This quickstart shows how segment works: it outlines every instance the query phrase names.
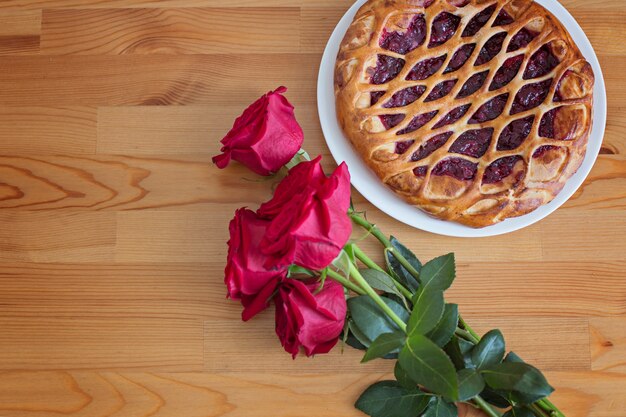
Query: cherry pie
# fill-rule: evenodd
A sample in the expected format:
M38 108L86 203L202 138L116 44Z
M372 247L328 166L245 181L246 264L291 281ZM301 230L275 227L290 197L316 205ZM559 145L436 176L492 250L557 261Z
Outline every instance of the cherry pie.
M341 45L335 72L335 87L338 119L344 131L362 157L385 183L412 204L437 217L476 227L484 227L511 217L523 215L552 200L579 167L583 159L591 126L593 71L563 26L548 10L529 0L369 0L358 12Z

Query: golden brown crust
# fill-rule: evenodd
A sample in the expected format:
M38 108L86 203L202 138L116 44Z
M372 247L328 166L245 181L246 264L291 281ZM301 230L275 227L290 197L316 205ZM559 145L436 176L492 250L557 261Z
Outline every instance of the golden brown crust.
M437 217L475 227L484 227L511 217L523 215L552 200L582 164L591 127L593 72L564 27L551 13L536 3L525 0L369 0L358 11L342 42L335 69L335 88L338 120L343 130L361 156L384 183L410 203ZM429 33L434 17L445 11L460 17L461 21L453 37L439 46L428 47L428 35L422 45L404 55L380 48L379 41L384 29L403 33L415 16L423 13ZM494 131L487 152L478 158L449 152L449 148L461 134L470 130L492 127ZM537 107L510 116L510 110L516 94L523 86L553 79L547 98ZM496 150L498 138L505 127L512 121L534 116L531 132L519 147L509 150ZM546 43L560 63L547 74L527 80L522 77L530 57ZM460 180L447 175L434 175L431 170L441 161L450 157L462 158L478 165L472 180ZM376 85L369 83L379 54L400 58L406 61L398 75L386 83ZM523 53L524 60L515 78L508 84L494 91L488 91L494 76L505 60ZM503 113L493 120L475 124L467 122L481 105L504 93L509 93ZM493 184L482 183L485 168L500 158L515 155L522 157L514 164L511 174ZM435 74L423 80L409 82L405 77L418 62L446 54L445 62ZM490 62L479 66L472 65L484 43L494 35L504 31L508 32L502 49ZM403 107L385 108L381 105L402 89L416 85L426 86L426 92L416 101ZM419 161L412 161L411 157L427 139L445 132L453 132L443 146ZM496 5L496 11L475 36L460 37L466 24L479 12L492 5ZM447 74L442 73L459 47L469 43L477 43L471 56L461 68ZM465 81L473 75L488 70L489 74L481 88L467 98L455 98ZM528 45L508 53L507 46L513 36L523 27L539 33ZM449 95L435 101L423 102L429 91L441 81L457 79ZM543 115L554 108L562 108L556 113L553 138L540 137L539 128ZM463 105L471 105L469 112L452 124L434 128L438 121L451 110ZM406 128L413 116L438 111L437 115L416 131L404 134L396 134ZM404 119L395 126L386 128L378 115L406 114ZM502 8L513 18L515 22L494 28L492 23ZM396 142L414 140L405 153L395 154ZM370 105L371 91L385 91L376 103ZM419 166L429 166L423 178L412 171ZM551 145L542 152L537 148Z

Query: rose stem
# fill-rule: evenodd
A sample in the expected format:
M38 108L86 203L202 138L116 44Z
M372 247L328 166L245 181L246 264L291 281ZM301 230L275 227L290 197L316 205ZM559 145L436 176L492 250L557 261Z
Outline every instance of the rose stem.
M327 267L327 273L329 277L345 287L351 290L360 295L366 295L366 291L338 273Z
M405 258L392 246L390 241L377 226L371 223L354 211L350 211L348 214L355 223L362 227L374 236L399 262L419 283L419 274ZM476 343L481 339L474 330L460 316L459 320L464 329L456 329L461 333ZM472 399L481 409L491 417L500 417L501 415L489 404L479 396ZM537 402L542 409L550 412L551 417L566 417L553 404L546 399Z
M366 255L359 247L353 244L354 253L357 258L365 265L369 268L376 270L385 274L391 279L395 286L403 295L409 299L411 299L413 295L410 291L396 280L377 264Z
M476 403L481 409L483 411L490 417L502 417L502 414L494 408L481 397L479 396L475 396L472 401Z
M372 299L398 326L402 331L406 332L406 325L384 301L380 297L369 284L362 276L354 264L350 263L349 266L350 270L350 274L355 280L365 291Z

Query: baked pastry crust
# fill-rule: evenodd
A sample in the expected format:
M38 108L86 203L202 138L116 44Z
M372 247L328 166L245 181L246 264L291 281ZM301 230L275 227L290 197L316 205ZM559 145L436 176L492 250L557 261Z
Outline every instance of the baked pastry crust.
M528 213L552 200L582 164L592 123L593 71L561 23L545 8L530 0L369 0L358 11L341 44L335 71L335 87L337 116L343 130L361 156L382 181L408 202L437 217L475 227L482 227Z

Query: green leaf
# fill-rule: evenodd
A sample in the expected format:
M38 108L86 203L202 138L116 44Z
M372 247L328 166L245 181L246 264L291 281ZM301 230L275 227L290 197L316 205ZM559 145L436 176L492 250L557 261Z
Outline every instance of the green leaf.
M392 333L386 333L382 334L372 342L361 362L363 363L378 358L382 357L394 351L396 351L403 346L406 338L406 334L399 330Z
M497 391L492 389L488 387L484 387L486 388L480 394L483 399L489 403L499 408L507 408L511 406L510 401L505 398L504 391Z
M383 272L377 270L371 269L361 269L359 272L372 288L380 290L387 293L391 293L403 298L402 294L398 290L393 282L391 277L387 274Z
M419 416L428 404L429 398L416 388L410 390L401 386L395 381L383 381L373 384L364 391L355 404L356 408L372 417L415 417Z
M430 291L423 289L419 289L414 299L414 306L407 324L407 333L410 335L415 333L422 334L426 334L434 328L440 320L443 314L445 305L442 291Z
M525 393L517 391L510 391L498 390L497 393L511 403L517 404L521 404L526 405L531 404L544 397L541 393ZM505 356L504 362L517 363L525 363L518 355L511 351Z
M368 295L348 298L347 303L351 317L355 325L350 327L354 330L355 336L364 344L368 346L382 334L387 333L392 333L400 329L380 308ZM397 314L399 318L405 322L409 319L409 315L402 305L381 295L381 299ZM357 333L363 335L367 340L364 341ZM356 326L358 330L354 329Z
M503 417L535 417L534 413L530 410L526 408L522 407L513 407L513 408L504 414Z
M424 265L420 273L420 279L424 288L444 291L450 287L455 277L455 260L453 252L431 260Z
M503 360L505 352L505 342L501 332L496 329L490 331L483 336L478 344L473 348L471 356L474 364L479 370L499 363Z
M485 386L485 382L481 375L476 370L470 369L463 369L457 372L457 376L459 385L459 396L458 401L466 401L474 397L482 392Z
M458 417L458 410L455 404L447 402L440 397L433 397L426 411L422 417Z
M445 345L444 350L451 359L457 369L470 368L474 368L472 361L471 363L470 352L474 345L454 335L449 342Z
M394 368L394 375L396 379L399 384L406 388L412 389L416 387L417 383L411 379L407 372L401 367L399 361L396 361Z
M521 393L537 400L545 397L551 394L554 390L539 370L525 363L515 362L503 362L484 369L481 372L487 384L494 389Z
M391 273L394 274L398 281L404 285L413 292L417 289L419 285L417 281L397 260L390 252L386 252L386 256L385 256L387 265ZM419 273L422 267L421 263L415 254L398 241L394 236L390 236L390 240L392 247L398 251L409 263L412 267L413 266Z
M355 323L351 320L349 325L350 333L347 338L347 342L349 345L358 349L365 350L371 345L372 341L364 334L362 332ZM355 339L351 341L351 335Z
M446 304L441 318L437 324L427 335L431 340L441 347L445 346L450 340L454 334L455 331L458 324L458 306L455 304Z
M417 333L410 336L399 354L399 361L401 366L413 380L435 393L446 397L454 401L458 396L458 383L456 375L456 371L452 362L443 350L425 336Z

